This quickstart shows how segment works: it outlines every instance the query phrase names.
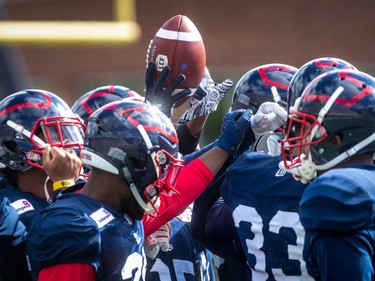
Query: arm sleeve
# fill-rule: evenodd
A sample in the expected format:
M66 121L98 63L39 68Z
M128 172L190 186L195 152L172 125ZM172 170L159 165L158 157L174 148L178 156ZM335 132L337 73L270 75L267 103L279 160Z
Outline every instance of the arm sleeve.
M179 125L176 129L179 141L179 146L180 150L179 152L184 155L187 154L194 152L197 148L198 146L201 133L195 136L193 136L188 128L186 123Z
M10 247L16 246L25 241L26 239L26 229L22 222L19 220L19 216L16 210L11 206L9 200L4 197L0 203L0 243L1 249L6 249Z
M41 270L38 277L38 281L69 281L73 280L88 281L95 281L95 270L93 266L86 264L63 264L49 267L47 267Z
M333 281L337 280L370 281L374 279L373 256L371 242L370 243L371 237L365 237L369 235L369 233L364 231L345 236L341 235L327 234L312 235L313 238L310 243L310 247L312 258L313 272L320 274L320 280L328 280Z
M28 252L34 274L38 274L43 269L65 264L87 264L99 269L99 260L100 236L95 223L83 214L78 213L73 209L62 206L56 206L56 202L51 207L40 211L34 219L29 233L28 242Z
M232 161L228 161L215 177L213 181L195 201L194 204L191 223L192 234L194 238L212 252L217 255L234 262L243 262L247 259L241 250L242 248L236 244L238 239L238 235L231 236L230 240L226 234L223 240L218 237L214 237L213 233L218 232L218 227L222 228L222 224L227 226L228 220L234 228L229 227L227 234L229 233L233 234L235 230L233 220L231 216L230 210L223 201L220 196L220 189L223 183L225 176L225 171ZM218 243L218 239L222 240Z
M193 152L194 153L188 154L183 156L183 159L186 165L195 159L199 157L205 153L209 150L213 148L216 142L212 142L214 143L209 144L202 148L197 151Z
M195 159L187 165L181 170L176 183L176 191L178 191L178 195L166 196L161 197L161 203L159 210L162 216L157 218L153 216L147 215L142 220L145 232L145 237L155 232L161 226L182 212L200 195L213 179L213 174L203 162L199 159Z

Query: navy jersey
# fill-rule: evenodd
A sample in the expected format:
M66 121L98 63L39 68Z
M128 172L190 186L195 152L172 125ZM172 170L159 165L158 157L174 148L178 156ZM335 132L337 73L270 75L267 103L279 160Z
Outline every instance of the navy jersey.
M18 212L18 218L26 229L24 230L28 231L34 218L36 213L50 204L47 201L36 197L32 194L27 192L23 192L8 184L6 187L0 190L0 200L6 198L9 200L9 204ZM26 243L24 238L23 242L16 245L3 245L9 243L9 240L2 240L0 246L3 249L12 247L10 251L0 253L2 261L1 277L3 281L10 280L22 280L24 281L31 280L31 276L29 270L26 249Z
M143 248L143 227L141 221L131 219L125 214L116 212L103 203L80 194L67 194L61 196L58 201L40 212L35 218L29 234L28 248L35 275L44 267L61 264L78 263L91 264L96 270L96 280L144 280L146 265L146 260Z
M292 174L287 174L277 167L281 160L280 156L271 156L264 153L245 152L228 168L221 192L226 204L231 208L234 223L252 273L252 280L312 280L312 277L308 274L303 252L305 232L299 218L299 202L305 188L303 184L293 179Z
M301 220L306 230L306 246L317 280L375 280L374 273L375 247L375 231L374 227L375 217L375 167L371 165L361 165L357 164L340 169L333 169L324 173L316 179L307 187L300 204L301 214Z
M8 184L5 188L0 190L0 198L4 198L4 197L8 198L12 207L15 208L19 215L21 222L25 225L27 229L29 229L36 213L48 206L50 204L46 200L37 197L31 193L21 191Z
M161 249L155 259L148 259L147 267L146 280L153 281L177 281L184 280L188 281L203 280L209 281L208 268L210 261L206 260L205 253L199 243L194 240L191 235L190 223L184 222L177 218L174 218L169 222L171 230L169 244L171 245L171 249L164 252Z

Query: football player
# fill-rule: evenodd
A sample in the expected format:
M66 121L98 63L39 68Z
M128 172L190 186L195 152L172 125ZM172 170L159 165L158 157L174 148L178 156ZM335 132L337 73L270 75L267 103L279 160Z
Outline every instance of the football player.
M292 176L279 168L281 156L277 155L273 156L263 152L254 152L250 150L244 153L226 170L224 182L221 187L222 202L217 202L207 213L207 222L205 227L209 248L213 251L233 259L241 260L245 259L251 270L252 280L276 280L284 278L297 278L301 280L313 280L307 270L306 256L303 250L305 231L300 221L298 205L305 188L303 184L294 180ZM288 87L288 108L293 105L304 89L312 79L325 72L336 69L354 68L351 64L343 60L335 58L319 58L310 61L303 65L293 76ZM236 247L228 245L226 253L221 249L214 248L218 241L231 241ZM281 123L270 123L275 130ZM234 228L229 227L231 222Z
M306 187L299 204L301 221L306 231L305 247L306 257L312 269L310 271L316 280L374 280L374 247L375 243L374 212L375 193L373 156L375 151L375 79L370 75L354 70L337 70L320 75L310 83L289 113L289 122L287 134L281 144L283 149L281 167L290 173L297 179L310 184ZM285 219L285 214L280 214ZM281 228L277 231L281 234Z
M27 89L8 96L0 102L0 141L1 145L0 162L1 171L6 181L6 187L0 190L2 231L0 231L1 245L1 280L31 280L26 253L26 234L36 213L50 204L54 192L61 187L51 184L61 180L74 181L78 176L77 172L82 163L73 151L79 152L83 144L83 133L85 126L73 113L65 102L55 94L39 89ZM57 153L64 161L53 167L53 173L47 175L41 161L53 158ZM41 156L45 149L45 157Z
M277 130L273 133L271 129L266 128L273 119L278 119L278 124L283 124L286 117L285 111L280 105L285 106L288 86L290 81L296 70L294 67L283 64L266 64L254 68L245 73L236 85L233 95L231 110L249 108L257 113L251 118L258 126L253 126L253 135L249 138L250 140L245 148L248 149L251 143L253 150L279 151L277 145L273 150L272 139L280 139L281 131ZM210 186L207 190L195 203L196 208L193 213L193 232L203 244L225 259L216 258L215 261L219 261L218 266L218 273L221 280L229 280L233 278L240 280L250 280L250 274L248 268L245 263L246 259L241 250L238 256L236 252L232 253L234 243L229 239L219 239L219 241L215 241L215 237L206 238L205 227L205 223L210 224L211 221L202 219L202 212L207 214L213 203L218 200L214 205L218 208L224 205L219 193L219 187L222 183L224 176L216 179L214 184ZM221 212L221 221L226 217L228 225L233 225L233 221L230 212ZM227 230L232 233L233 237L237 239L237 234L234 227L222 228L220 233L226 233ZM217 247L217 242L223 247ZM267 134L261 134L262 131L267 132Z
M125 87L109 85L110 86L103 86L88 92L81 97L73 104L72 109L77 114L86 122L88 121L89 115L102 106L108 103L130 97L131 99L136 100L143 101L143 98L139 95ZM184 260L185 263L198 264L201 262L207 263L201 254L202 247L197 248L197 243L189 243L194 239L188 237L187 232L177 231L181 228L180 224L174 223L167 226L164 225L154 233L152 235L148 235L148 221L147 217L145 218L146 224L146 245L148 241L153 241L155 249L159 247L159 233L163 231L164 235L168 235L163 229L170 229L173 233L173 241L182 240L177 244L188 245L181 249L175 245L174 250L163 257L163 260L165 264L173 263L173 254L189 251L190 250L192 254L196 252L200 255L188 255L184 257L191 257L192 259L188 260ZM199 140L199 134L192 140L191 136L186 138L179 144L180 151L193 152L196 148L196 140ZM210 90L207 94L212 95L212 90L217 90L217 87L213 89L214 85L213 81L207 71L201 85L206 90ZM184 124L180 125L179 128L184 127L185 129L181 130L177 129L177 133L192 130L194 129L194 120L187 120ZM180 222L187 225L183 228L190 231L190 227L188 222ZM185 270L183 267L175 267L176 270ZM193 270L193 278L197 272ZM168 237L163 236L162 239L167 239ZM196 118L191 114L190 118ZM176 274L182 274L178 271L176 271ZM146 248L146 255L148 254L147 247ZM148 259L151 262L155 259ZM179 135L179 139L184 136ZM148 279L148 274L146 274L146 279ZM174 230L177 225L178 229ZM182 242L186 240L186 244Z
M186 267L178 266L173 267L173 261L177 259L182 263L189 265L193 265L193 269L190 273L189 277L194 278L197 274L203 277L210 273L206 270L201 272L194 269L200 268L200 265L207 267L211 266L204 255L203 247L196 242L189 236L190 228L188 220L182 221L174 218L173 223L163 225L151 235L147 235L145 239L146 243L146 255L148 258L148 264L153 264L156 257L151 255L158 255L160 248L160 240L169 240L169 234L173 234L171 238L174 245L173 250L165 254L160 253L157 258L162 260L164 264L172 265L170 272L173 281L176 275L186 271ZM96 110L102 106L114 101L130 98L134 100L143 101L143 97L125 87L117 85L108 85L99 87L84 94L73 104L72 108L73 112L77 113L87 124L90 115ZM179 147L181 151L185 151L193 152L197 146L191 145L182 149L181 146L188 142L180 141ZM146 273L146 279L155 278L155 274L161 274L162 277L164 273L163 269L155 270L153 274ZM214 82L206 71L206 80L209 78L209 84ZM161 246L161 253L165 250L170 250ZM147 250L153 246L152 254ZM185 123L179 127L186 127ZM201 83L205 83L208 84L208 80ZM206 85L205 89L209 89ZM161 263L158 262L155 266ZM148 265L148 270L151 268ZM187 246L183 248L180 246ZM194 143L196 138L193 139ZM193 121L188 123L193 123Z

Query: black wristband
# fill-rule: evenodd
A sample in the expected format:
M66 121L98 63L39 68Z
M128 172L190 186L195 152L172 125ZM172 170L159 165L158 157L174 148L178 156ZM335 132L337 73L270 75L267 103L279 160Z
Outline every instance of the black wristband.
M179 152L184 155L189 154L195 151L196 151L198 145L201 134L201 132L195 136L192 135L186 123L178 126L176 130L179 140Z

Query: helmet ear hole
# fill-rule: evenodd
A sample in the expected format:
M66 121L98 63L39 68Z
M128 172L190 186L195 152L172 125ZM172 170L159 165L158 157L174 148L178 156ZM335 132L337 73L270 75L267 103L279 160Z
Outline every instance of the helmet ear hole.
M17 142L11 141L4 141L3 143L4 147L5 147L10 151L14 153L18 148L17 144L15 143Z
M335 145L337 146L341 145L342 141L342 134L335 134L330 138L330 142Z
M132 166L136 169L144 169L146 168L144 164L142 163L137 159L133 157L130 157L129 160L130 161Z

